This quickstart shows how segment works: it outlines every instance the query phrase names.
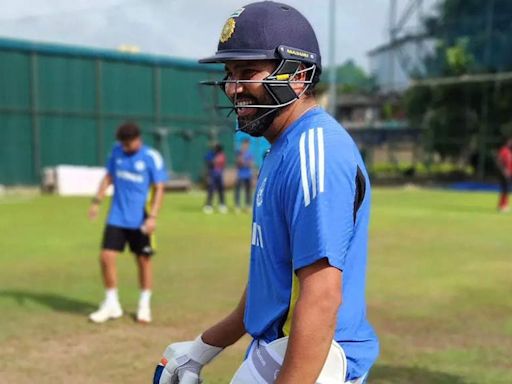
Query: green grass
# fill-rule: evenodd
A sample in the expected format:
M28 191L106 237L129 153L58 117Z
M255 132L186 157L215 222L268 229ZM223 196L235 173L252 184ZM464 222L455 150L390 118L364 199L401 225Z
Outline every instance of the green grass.
M232 308L237 301L247 276L251 218L246 215L203 215L199 209L204 197L198 194L172 194L167 196L158 229L159 253L155 258L155 292L153 300L154 322L146 326L137 325L129 315L117 321L101 325L88 324L87 316L103 296L97 258L103 222L89 223L85 217L89 199L52 197L3 197L0 202L0 383L149 383L154 365L168 342L192 338ZM372 372L370 383L452 383L512 383L512 217L495 213L496 196L492 194L469 194L424 190L378 189L374 191L367 293L370 318L381 338L381 356ZM248 339L244 339L206 368L204 374L206 383L227 383L240 362ZM136 269L131 256L127 253L119 257L120 293L125 310L132 314L137 303Z

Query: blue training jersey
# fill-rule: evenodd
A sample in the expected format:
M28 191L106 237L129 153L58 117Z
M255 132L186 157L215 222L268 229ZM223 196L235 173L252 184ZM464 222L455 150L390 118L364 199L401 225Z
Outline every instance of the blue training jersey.
M251 153L249 151L243 152L239 150L236 155L238 161L239 157L241 157L244 164L242 165L237 165L238 173L237 175L238 179L243 180L247 180L252 178L252 167L251 165L253 161L253 157Z
M378 339L366 316L365 288L370 207L370 187L365 167L357 147L349 135L333 118L319 107L309 111L287 128L272 146L262 165L259 176L253 208L253 215L250 268L244 321L246 329L254 338L269 342L289 334L294 305L298 297L298 279L294 272L326 257L329 264L343 271L342 304L338 312L335 339L345 351L348 364L347 380L357 379L367 373L379 354ZM357 205L357 179L363 181L364 199Z
M133 229L140 228L144 221L145 207L149 197L152 185L164 182L168 180L168 176L161 155L156 150L144 145L135 154L126 154L123 150L121 144L116 144L113 149L106 165L108 174L111 176L114 188L114 193L107 221L108 224L124 228Z

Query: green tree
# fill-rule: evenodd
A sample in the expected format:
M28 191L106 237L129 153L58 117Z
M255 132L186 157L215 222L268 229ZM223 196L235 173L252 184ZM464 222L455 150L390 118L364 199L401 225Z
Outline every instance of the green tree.
M427 147L445 158L458 159L478 150L477 142L484 138L481 127L484 126L485 138L488 144L497 144L492 139L508 134L512 129L512 81L503 82L470 82L433 86L416 86L408 90L405 97L405 105L408 117L412 124L426 128ZM429 35L437 40L435 52L427 61L428 76L435 77L459 76L467 74L492 73L512 70L512 0L445 0L440 3L437 15L426 20L425 25Z
M353 60L350 59L335 68L336 72L336 81L339 91L344 93L369 92L375 89L376 85L374 79L367 74L364 69L358 66ZM322 75L322 80L319 86L319 90L324 90L328 87L329 71L332 69L327 68Z
M471 58L471 62L466 63L467 72L479 73L484 72L508 71L512 70L512 8L512 0L445 0L440 2L437 15L429 18L424 22L428 34L436 39L439 43L435 54L432 58L429 69L437 75L448 75L453 74L453 69L457 67L449 59L454 48L462 48L466 56Z

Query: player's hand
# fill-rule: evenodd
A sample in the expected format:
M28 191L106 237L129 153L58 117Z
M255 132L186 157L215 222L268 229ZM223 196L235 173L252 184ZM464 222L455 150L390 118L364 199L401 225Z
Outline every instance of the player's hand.
M200 377L202 367L211 361L217 355L222 351L222 348L209 345L203 342L200 335L193 341L189 341L170 344L164 352L164 356L156 368L153 379L153 384L199 384L203 381Z
M142 227L143 232L148 235L152 234L156 229L156 218L154 217L148 217L144 222L144 223Z
M88 216L91 221L97 219L99 211L99 205L95 203L92 203L90 207L88 212Z

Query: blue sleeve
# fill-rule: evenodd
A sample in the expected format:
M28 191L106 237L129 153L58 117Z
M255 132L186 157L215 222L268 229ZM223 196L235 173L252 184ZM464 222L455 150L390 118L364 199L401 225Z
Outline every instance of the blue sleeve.
M110 176L114 176L115 174L115 161L114 150L112 150L107 160L106 165L107 172Z
M343 271L346 256L354 230L354 219L355 179L357 168L353 147L344 136L332 130L328 134L323 128L315 128L303 133L296 148L290 152L292 158L287 163L289 168L285 174L285 200L287 216L294 271L309 265L323 258L327 258L330 265Z
M159 152L153 149L148 149L147 152L149 159L148 164L148 168L150 180L152 184L156 184L166 182L169 178L164 164L163 159Z

